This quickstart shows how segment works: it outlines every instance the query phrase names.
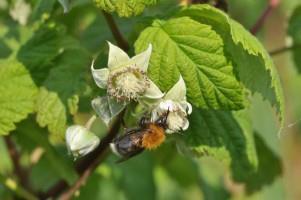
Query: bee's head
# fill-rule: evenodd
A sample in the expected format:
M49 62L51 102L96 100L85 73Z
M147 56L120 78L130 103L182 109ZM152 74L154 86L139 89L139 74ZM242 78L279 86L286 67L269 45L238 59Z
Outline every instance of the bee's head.
M156 124L161 127L165 129L169 128L168 127L167 123L167 119L169 114L169 110L168 108L167 112L160 116L155 122L155 124Z

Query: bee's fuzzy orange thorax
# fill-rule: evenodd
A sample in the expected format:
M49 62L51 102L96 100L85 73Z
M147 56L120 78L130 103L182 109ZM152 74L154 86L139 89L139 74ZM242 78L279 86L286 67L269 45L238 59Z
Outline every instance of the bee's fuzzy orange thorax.
M164 130L162 127L157 126L154 124L150 124L149 126L146 134L144 134L142 142L142 146L146 149L150 149L149 150L157 148L159 145L163 143L165 139L165 135Z

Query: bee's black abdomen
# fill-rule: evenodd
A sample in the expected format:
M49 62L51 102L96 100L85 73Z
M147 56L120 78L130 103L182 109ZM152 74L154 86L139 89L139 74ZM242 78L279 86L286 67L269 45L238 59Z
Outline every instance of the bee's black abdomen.
M141 146L143 135L140 130L134 130L130 132L129 132L126 134L115 139L112 144L111 147L114 152L118 154L123 158L119 161L118 162L126 160L142 152L145 149Z

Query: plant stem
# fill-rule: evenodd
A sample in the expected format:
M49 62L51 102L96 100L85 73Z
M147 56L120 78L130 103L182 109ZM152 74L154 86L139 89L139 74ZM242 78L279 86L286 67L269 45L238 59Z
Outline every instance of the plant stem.
M109 27L110 27L112 34L116 41L118 46L125 51L128 51L129 49L129 45L127 41L124 38L117 26L112 15L104 11L102 11L103 14Z
M10 136L6 136L5 138L4 136L4 140L6 144L9 154L13 164L13 170L14 174L18 177L19 180L21 185L23 185L23 187L28 188L27 186L28 186L27 174L23 168L21 166L19 160L20 162L20 156L18 151L17 150L15 145Z
M279 0L269 0L268 4L266 8L258 19L254 25L250 30L250 32L254 35L261 29L265 21L273 9L278 6L279 2Z
M74 193L75 192L85 183L87 179L98 165L99 165L99 163L103 161L107 154L109 145L111 142L115 137L116 136L121 125L123 116L124 116L125 110L123 110L117 117L107 134L101 141L99 145L96 149L81 160L80 160L76 164L76 169L78 173L80 176L78 180L69 188L65 181L62 180L60 181L46 192L45 194L41 194L40 196L42 199L46 199L51 197L54 198L58 196L64 191L66 191L60 197L66 200L71 198Z
M88 178L97 167L99 163L100 163L104 160L107 155L109 151L107 147L90 165L82 174L76 182L65 192L57 199L64 200L68 200L72 198L74 193L82 186L85 184Z
M214 7L218 8L226 12L228 11L228 5L227 0L215 0L214 5Z
M301 48L301 45L294 45L290 46L285 46L278 49L276 49L272 51L269 52L270 55L273 56L283 53L287 51L293 50L294 49Z
M31 200L38 200L38 198L36 197L28 191L27 190L23 188L19 185L14 180L10 178L6 178L0 175L0 181L3 185L9 189L22 199Z

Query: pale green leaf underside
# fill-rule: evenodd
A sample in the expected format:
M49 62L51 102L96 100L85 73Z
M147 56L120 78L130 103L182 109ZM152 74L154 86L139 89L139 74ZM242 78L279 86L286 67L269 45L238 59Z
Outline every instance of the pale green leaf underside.
M153 46L153 50L150 62L148 73L151 79L162 89L166 91L172 87L176 82L181 74L187 87L187 95L191 103L201 108L227 109L236 110L243 108L243 90L240 84L236 78L233 71L233 67L224 54L224 43L221 37L208 25L202 24L187 17L183 17L164 21L155 21L152 26L145 29L141 34L135 44L136 52L140 52L147 47L150 42Z
M225 50L231 55L235 69L238 73L241 81L247 89L253 92L257 92L261 94L263 98L268 100L272 106L275 106L280 116L281 123L283 124L284 120L284 99L278 74L270 57L260 42L238 23L231 19L224 13L219 10L207 5L196 5L185 8L179 12L178 16L187 16L202 23L210 25L223 39L225 42Z
M96 5L97 6L101 8L107 12L116 12L119 16L124 17L128 17L138 15L142 13L143 11L147 6L156 4L158 0L94 0L94 1Z
M4 135L15 129L15 123L18 122L27 117L28 114L34 112L34 105L35 97L37 92L37 88L31 78L30 74L22 64L14 60L0 60L0 123L0 135Z
M294 11L291 17L290 18L288 30L288 34L292 37L293 41L293 46L295 46L296 47L292 49L293 57L296 67L299 73L301 73L301 56L300 58L301 52L301 25L300 27L301 21L301 6L298 6Z
M230 165L236 180L244 180L250 172L256 171L257 163L257 156L253 136L253 132L247 112L245 110L232 112L228 111L211 111L194 109L194 110L190 118L190 126L183 136L179 136L183 140L186 147L194 156L212 156L222 161L227 165Z

